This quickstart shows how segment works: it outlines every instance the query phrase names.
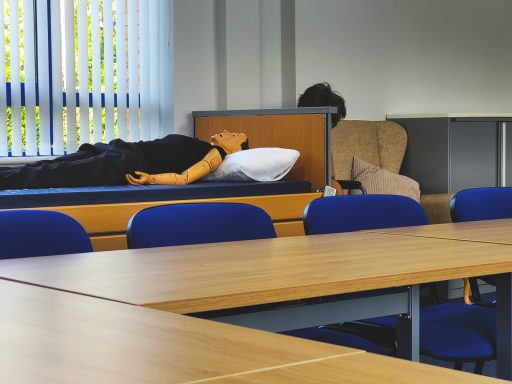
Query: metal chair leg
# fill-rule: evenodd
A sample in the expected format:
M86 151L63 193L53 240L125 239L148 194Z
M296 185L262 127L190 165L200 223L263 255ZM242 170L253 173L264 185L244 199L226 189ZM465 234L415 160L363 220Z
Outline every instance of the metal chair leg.
M481 361L475 363L474 373L477 374L481 374L483 373L483 369L485 362Z

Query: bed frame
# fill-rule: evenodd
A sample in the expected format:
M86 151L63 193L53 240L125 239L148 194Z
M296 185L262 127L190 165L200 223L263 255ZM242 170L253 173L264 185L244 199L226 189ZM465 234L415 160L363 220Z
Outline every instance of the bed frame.
M128 222L132 215L141 210L152 206L184 202L239 202L252 204L262 208L272 217L278 236L292 236L304 234L302 221L304 209L311 201L321 196L321 192L330 178L330 141L331 123L330 114L336 112L335 108L329 107L313 108L193 112L194 126L194 133L197 138L209 141L212 135L225 129L232 132L244 132L248 135L251 148L272 146L298 149L301 154L299 159L285 179L294 180L303 180L311 182L313 192L309 193L258 196L231 197L210 199L143 202L47 207L41 209L51 209L65 213L77 219L84 227L90 236L95 251L122 249L126 248L126 230Z

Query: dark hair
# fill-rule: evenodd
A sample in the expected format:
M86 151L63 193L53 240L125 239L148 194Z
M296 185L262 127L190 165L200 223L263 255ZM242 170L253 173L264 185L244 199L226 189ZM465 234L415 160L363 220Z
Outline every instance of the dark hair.
M345 101L342 96L333 91L329 83L325 82L321 83L315 84L307 88L298 100L298 107L309 107L330 106L337 107L337 113L332 115L332 127L335 127L338 122L346 116L346 112Z
M241 144L241 148L242 150L246 150L249 149L249 140L247 137L246 141Z

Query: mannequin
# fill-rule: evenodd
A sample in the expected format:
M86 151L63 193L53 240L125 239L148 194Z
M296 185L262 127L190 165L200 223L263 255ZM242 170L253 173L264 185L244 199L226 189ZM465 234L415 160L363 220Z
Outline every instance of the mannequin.
M213 136L210 143L182 135L172 134L160 139L132 143L117 139L108 143L82 144L77 152L50 160L44 160L18 167L0 169L0 189L42 188L117 185L128 183L133 185L152 184L169 184L184 185L195 181L217 168L227 154L248 148L248 140L246 134L224 131Z
M129 174L125 175L127 182L133 185L151 184L172 185L185 185L193 182L199 179L218 168L223 161L223 157L217 148L212 148L200 161L194 164L180 174L174 173L149 174L135 170L136 177ZM242 133L234 133L224 130L224 131L211 137L211 144L218 147L222 148L226 154L230 154L242 150L242 145L247 142L247 136Z

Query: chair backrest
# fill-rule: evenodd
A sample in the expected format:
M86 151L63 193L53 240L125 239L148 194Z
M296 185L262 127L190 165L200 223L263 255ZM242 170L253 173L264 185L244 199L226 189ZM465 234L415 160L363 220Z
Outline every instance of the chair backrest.
M340 180L347 180L351 179L353 156L357 157L363 160L379 167L395 173L399 172L405 152L407 144L407 134L404 128L400 125L394 122L388 121L373 121L341 120L332 131L332 154L335 177Z
M158 206L145 209L135 214L131 219L128 225L127 235L129 248L142 248L233 241L272 238L277 236L271 219L267 213L262 209L253 205L237 203L191 203L189 204L177 204Z
M92 252L92 246L88 235L82 226L73 218L60 212L43 210L2 210L0 214L0 259L5 259L42 256L87 252Z
M317 199L313 201L306 207L304 217L304 225L306 234L321 234L394 227L422 225L428 224L428 219L422 207L414 200L405 196L393 195L354 195L352 196L336 196Z
M452 217L452 221L457 222L495 219L506 218L512 218L512 187L485 187L481 188L475 188L463 190L456 193L451 200L450 207L450 212Z

